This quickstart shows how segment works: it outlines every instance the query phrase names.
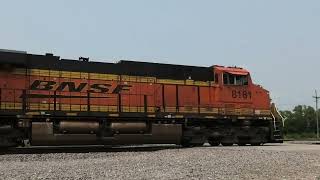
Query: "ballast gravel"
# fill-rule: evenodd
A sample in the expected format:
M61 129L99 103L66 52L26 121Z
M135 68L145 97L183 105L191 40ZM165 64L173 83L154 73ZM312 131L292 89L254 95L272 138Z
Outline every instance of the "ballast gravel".
M284 144L282 145L269 145L257 147L246 146L242 147L235 146L231 147L212 147L208 146L204 147L188 148L157 148L153 151L147 151L143 149L134 152L123 150L116 152L106 150L101 152L53 153L13 154L4 154L0 155L0 179L108 179L184 179L291 179L320 179L320 145L290 144Z

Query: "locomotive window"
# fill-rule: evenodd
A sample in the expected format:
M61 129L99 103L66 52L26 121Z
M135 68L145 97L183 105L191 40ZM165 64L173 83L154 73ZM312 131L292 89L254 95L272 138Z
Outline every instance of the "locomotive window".
M223 80L224 84L229 84L229 75L226 73L224 73L223 76Z
M215 83L219 83L219 75L218 74L214 74L215 80L214 78Z
M224 73L223 76L224 84L227 85L248 85L248 76L246 75L235 75L228 73Z

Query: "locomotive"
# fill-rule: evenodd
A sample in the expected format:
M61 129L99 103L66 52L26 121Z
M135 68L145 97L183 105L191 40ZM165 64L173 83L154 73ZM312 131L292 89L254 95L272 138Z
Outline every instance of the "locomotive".
M0 50L0 147L35 146L84 145L112 145L147 144L177 144L185 147L200 146L207 142L212 146L230 146L234 144L243 145L261 145L267 143L283 143L283 119L270 99L269 92L259 85L254 84L248 71L242 68L236 67L213 66L207 67L129 61L123 60L116 63L92 62L88 58L80 57L79 60L63 59L52 54L38 55L20 51Z

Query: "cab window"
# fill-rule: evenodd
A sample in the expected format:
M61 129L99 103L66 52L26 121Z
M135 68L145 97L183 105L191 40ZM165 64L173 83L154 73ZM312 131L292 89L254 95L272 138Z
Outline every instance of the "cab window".
M223 80L225 85L248 85L248 75L236 75L228 73L224 73L223 76Z

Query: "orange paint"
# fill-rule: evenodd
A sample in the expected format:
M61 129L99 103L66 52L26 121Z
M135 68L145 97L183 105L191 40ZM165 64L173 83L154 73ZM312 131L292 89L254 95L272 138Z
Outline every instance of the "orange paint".
M270 103L269 92L261 87L253 84L249 72L244 69L218 66L214 66L212 73L216 80L215 84L209 86L181 85L152 83L113 81L87 79L75 78L59 78L39 76L28 76L12 74L5 72L0 73L1 102L7 102L22 103L22 93L25 89L29 96L36 95L44 95L40 98L34 97L28 99L28 103L54 103L53 95L55 90L57 96L56 103L75 105L86 105L88 92L90 92L90 104L100 106L118 106L118 94L121 94L121 106L143 107L145 102L146 97L147 106L160 108L167 107L183 107L206 108L210 107L215 108L223 108L227 107L261 109L270 110ZM248 85L230 85L224 84L223 75L225 72L233 75L248 76ZM34 90L30 89L36 80L41 81ZM48 82L54 82L54 84L48 85ZM72 83L67 85L62 82ZM45 90L46 85L49 89Z

